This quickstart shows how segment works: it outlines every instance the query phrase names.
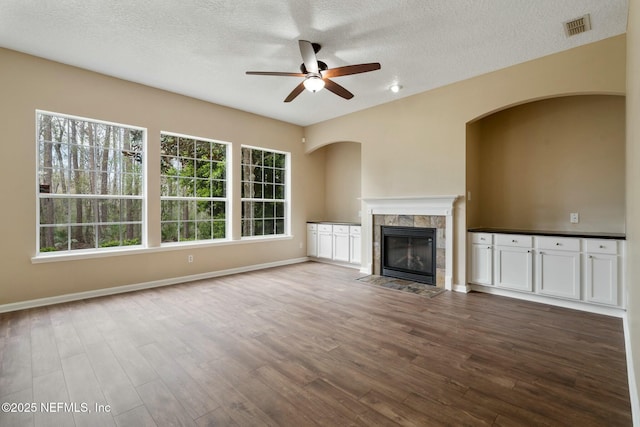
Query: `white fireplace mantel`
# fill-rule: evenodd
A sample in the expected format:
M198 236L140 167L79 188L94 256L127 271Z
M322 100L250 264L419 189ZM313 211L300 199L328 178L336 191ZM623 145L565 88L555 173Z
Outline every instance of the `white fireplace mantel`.
M374 198L362 198L363 208L366 213L362 218L363 272L372 274L373 245L372 241L373 231L373 215L419 215L442 216L446 217L445 238L446 242L445 261L445 286L446 290L452 290L453 258L453 224L454 202L460 196L425 196L421 197L396 197Z

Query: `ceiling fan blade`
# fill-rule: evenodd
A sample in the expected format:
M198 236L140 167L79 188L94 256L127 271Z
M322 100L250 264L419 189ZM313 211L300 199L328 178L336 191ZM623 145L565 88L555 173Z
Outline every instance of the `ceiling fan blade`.
M325 84L326 89L343 98L348 100L354 97L354 95L342 86L332 81L327 78L324 78Z
M319 73L318 62L316 56L315 51L311 42L304 40L299 40L299 46L304 65L307 71L313 73Z
M301 73L285 72L278 72L258 71L247 71L246 74L249 75L255 75L276 76L282 76L301 77L306 77L306 74Z
M303 92L305 88L303 82L300 83L300 84L295 87L289 95L285 98L284 102L286 103L290 102L294 99L301 93Z
M381 67L380 63L368 63L364 64L352 65L346 66L333 68L323 71L322 74L323 78L330 78L348 75L363 73L372 71L379 70Z

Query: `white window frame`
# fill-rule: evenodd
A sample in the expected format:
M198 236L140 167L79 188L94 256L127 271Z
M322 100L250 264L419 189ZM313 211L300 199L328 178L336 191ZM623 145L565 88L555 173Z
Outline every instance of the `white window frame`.
M242 190L240 195L241 211L240 215L241 227L241 240L276 239L286 237L291 237L291 178L292 174L291 165L291 153L286 151L250 145L241 145L241 153L244 148L285 155L285 164L284 168L285 174L285 199L251 198L242 197ZM281 234L267 234L246 236L242 236L242 225L245 219L242 213L242 206L246 201L267 202L284 202L284 232ZM241 155L239 166L241 169L240 173L241 189L244 184L242 177L243 160Z
M35 124L36 160L35 164L36 182L36 225L36 258L43 258L74 257L86 255L137 250L147 247L148 238L147 195L147 129L142 127L56 112L35 109ZM141 195L75 194L69 192L62 194L42 193L40 186L40 129L38 120L40 115L45 115L117 127L121 127L142 132L141 178ZM41 199L93 199L98 200L102 199L141 200L141 217L140 221L141 231L141 241L139 245L128 245L105 247L99 247L83 249L70 249L71 238L69 229L73 226L96 226L100 224L95 222L84 222L80 224L71 224L70 219L64 225L68 227L67 236L67 250L47 252L41 252L40 232L42 227L41 220ZM128 224L122 221L108 224Z

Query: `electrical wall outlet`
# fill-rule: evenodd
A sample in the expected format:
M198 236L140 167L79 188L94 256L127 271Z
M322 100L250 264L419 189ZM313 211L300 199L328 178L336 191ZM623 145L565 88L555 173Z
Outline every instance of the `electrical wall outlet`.
M570 223L576 224L579 223L579 213L570 213Z
M193 255L188 255L188 263L192 263L194 262L194 258Z

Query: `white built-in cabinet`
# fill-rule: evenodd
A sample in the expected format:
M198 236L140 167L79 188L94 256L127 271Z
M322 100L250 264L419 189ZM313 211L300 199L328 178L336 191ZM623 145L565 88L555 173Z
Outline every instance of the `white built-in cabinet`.
M581 296L580 291L581 280L580 273L580 261L581 257L580 246L581 240L576 238L556 237L549 237L544 236L536 238L537 242L537 273L538 293L546 295L573 299L579 300Z
M496 286L511 289L523 291L531 291L533 282L533 261L531 236L515 235L508 235L496 234L495 239L494 282Z
M318 236L317 257L322 258L333 259L333 228L331 224L317 224Z
M350 251L350 262L356 264L361 265L361 226L349 226L349 237L350 241L349 245Z
M618 241L612 240L603 240L591 239L586 242L586 247L585 254L586 258L585 269L585 299L590 302L613 305L617 305L619 300L619 289L618 282L620 266L620 259L618 255L620 250Z
M493 285L493 235L489 233L471 233L470 245L471 257L474 261L470 266L470 282L485 285Z
M307 255L313 257L318 257L318 237L317 224L307 224Z
M351 264L359 266L361 262L361 227L356 225L329 223L307 223L307 255L312 258L328 261Z
M621 273L624 241L617 239L598 239L560 236L546 236L498 233L471 232L468 239L469 255L469 283L483 287L517 291L547 297L558 298L614 307L624 307L621 288Z
M333 260L344 262L349 262L350 258L349 239L349 225L333 225Z

